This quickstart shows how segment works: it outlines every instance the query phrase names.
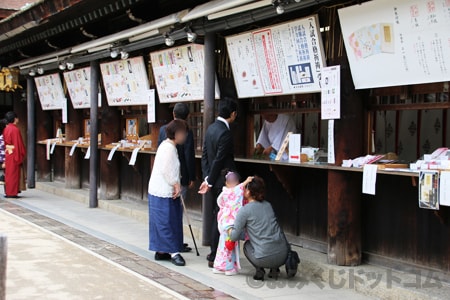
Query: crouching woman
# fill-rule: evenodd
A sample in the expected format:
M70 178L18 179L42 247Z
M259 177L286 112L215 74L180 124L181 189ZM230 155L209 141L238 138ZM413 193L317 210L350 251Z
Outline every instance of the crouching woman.
M264 200L265 194L265 185L262 178L255 176L251 182L245 187L244 196L249 201L248 204L242 207L237 214L235 222L228 232L232 241L236 241L240 239L246 230L249 238L244 245L244 254L250 262L256 269L254 280L264 280L265 272L265 267L270 269L269 277L277 278L279 273L279 269L286 261L289 249L288 243L278 223L274 212L270 203Z

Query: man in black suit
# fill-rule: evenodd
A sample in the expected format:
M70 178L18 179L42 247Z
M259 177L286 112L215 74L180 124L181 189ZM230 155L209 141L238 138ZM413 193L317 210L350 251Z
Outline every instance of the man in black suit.
M223 169L235 170L233 137L230 130L230 124L234 122L237 116L237 103L231 99L226 98L219 101L218 116L216 121L208 127L205 137L202 158L202 168L204 180L199 189L199 194L205 194L210 190L213 195L214 203L212 228L211 243L211 252L207 257L209 267L213 267L219 239L219 233L217 223L217 218L218 208L216 200L218 196L221 192L224 185L224 179L221 173Z
M195 155L194 140L193 131L189 128L187 138L184 145L177 145L177 150L180 163L180 170L181 178L180 182L181 186L181 196L186 200L188 189L192 189L194 186L196 178ZM173 111L173 115L174 119L182 120L186 121L189 115L189 106L185 103L177 103L174 107ZM167 125L163 125L160 129L158 141L158 146L167 138L165 129ZM180 252L188 252L192 250L187 244L184 244L184 249L181 249Z

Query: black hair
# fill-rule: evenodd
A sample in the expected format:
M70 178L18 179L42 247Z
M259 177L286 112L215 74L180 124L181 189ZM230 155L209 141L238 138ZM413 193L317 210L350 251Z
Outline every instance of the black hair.
M186 120L190 112L189 109L188 105L185 103L176 103L173 110L174 117L177 119Z
M171 140L174 140L175 138L176 132L181 131L185 131L186 133L188 129L186 121L177 119L172 121L166 126L166 128L165 129L167 138Z
M253 180L247 185L247 188L250 193L251 197L255 200L261 202L264 200L265 196L265 184L264 180L260 177L258 176L254 176Z
M223 118L226 119L230 118L230 117L233 112L237 112L237 103L233 98L225 97L219 101L218 110L218 115Z
M6 128L7 124L8 124L6 119L1 119L0 122L0 135L2 135L5 128Z
M10 111L5 114L5 118L8 124L13 123L14 123L15 119L17 118L17 114L13 111Z

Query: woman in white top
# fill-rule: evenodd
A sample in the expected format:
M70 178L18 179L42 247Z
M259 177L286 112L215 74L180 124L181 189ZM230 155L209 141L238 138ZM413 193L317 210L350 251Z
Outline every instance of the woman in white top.
M182 206L180 198L180 165L176 145L184 143L186 139L188 130L186 122L182 120L175 120L166 125L166 130L167 138L158 148L153 166L148 189L149 211L149 250L155 251L155 260L171 260L174 265L181 266L185 266L185 261L179 252L183 249Z

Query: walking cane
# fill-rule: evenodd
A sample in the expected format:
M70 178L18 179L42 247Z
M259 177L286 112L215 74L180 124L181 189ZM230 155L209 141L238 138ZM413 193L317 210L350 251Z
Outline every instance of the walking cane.
M186 217L191 234L196 251L196 255L199 256L200 256L197 245L195 239L192 229L189 214L188 216L187 212L183 196L181 195L180 194L180 198L183 206L184 214Z

